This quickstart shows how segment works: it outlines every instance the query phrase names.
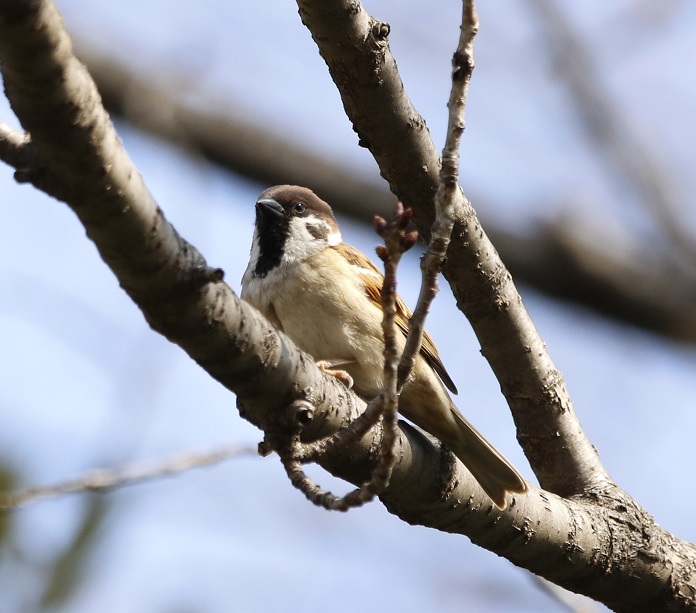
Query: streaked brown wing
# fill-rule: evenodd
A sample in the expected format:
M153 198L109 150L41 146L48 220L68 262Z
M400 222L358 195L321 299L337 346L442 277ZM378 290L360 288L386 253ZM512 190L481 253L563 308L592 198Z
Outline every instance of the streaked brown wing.
M334 246L351 264L357 268L357 272L362 277L368 298L378 306L381 306L381 288L383 281L383 274L366 256L356 249L344 243ZM437 374L448 389L454 394L458 393L456 386L447 372L443 364L436 347L428 333L424 332L420 353ZM397 312L395 322L405 337L408 333L408 326L412 313L401 298L397 294L396 306Z

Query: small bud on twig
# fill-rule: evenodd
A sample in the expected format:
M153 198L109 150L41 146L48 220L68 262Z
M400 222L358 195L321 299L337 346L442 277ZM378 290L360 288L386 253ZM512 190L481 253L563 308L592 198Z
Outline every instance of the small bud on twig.
M386 247L382 245L378 245L375 249L376 253L381 260L386 263L390 260L390 255L389 251Z
M376 232L380 237L384 237L387 230L387 222L383 217L375 215L373 221Z
M413 214L413 212L411 208L404 209L402 204L399 202L397 206L401 209L398 220L398 224L400 229L404 230L408 225L411 221Z
M402 253L407 251L414 246L418 239L418 231L413 231L408 233L407 233L401 238L400 243L400 248Z

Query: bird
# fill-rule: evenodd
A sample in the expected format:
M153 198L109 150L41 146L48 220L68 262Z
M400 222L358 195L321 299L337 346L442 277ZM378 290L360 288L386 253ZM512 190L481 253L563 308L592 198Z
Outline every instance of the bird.
M367 402L382 390L384 360L383 353L382 310L380 297L383 275L365 254L344 242L331 207L309 188L291 185L279 185L262 191L255 204L255 223L248 265L243 275L241 298L256 309L326 370L331 371ZM441 441L465 466L498 508L505 509L508 494L526 492L526 482L510 462L483 437L456 407L447 390L457 395L457 389L448 373L430 336L426 332L411 377L404 384L398 402L398 411L415 425ZM403 350L411 312L401 298L396 299L399 351Z

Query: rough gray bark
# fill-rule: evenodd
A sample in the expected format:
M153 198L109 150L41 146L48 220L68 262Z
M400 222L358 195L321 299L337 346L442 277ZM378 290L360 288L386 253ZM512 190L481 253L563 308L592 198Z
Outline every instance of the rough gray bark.
M0 0L0 59L7 96L30 139L0 125L0 159L17 168L18 178L66 201L82 223L104 259L153 328L175 342L214 377L237 394L242 415L270 435L302 429L304 441L330 434L364 409L364 404L334 379L322 375L311 360L234 294L194 248L180 237L159 210L121 146L86 70L72 55L70 42L54 5L47 0ZM523 309L509 277L483 233L468 202L461 201L448 262L448 279L478 334L514 412L525 449L542 483L558 494L531 486L528 494L517 496L505 511L495 509L468 474L450 455L416 430L402 423L397 444L397 461L389 488L381 497L387 508L404 520L467 536L474 542L558 584L605 602L616 610L635 611L694 610L696 551L692 545L682 542L657 526L651 516L609 480L574 416L562 382ZM303 20L310 23L341 88L347 88L364 110L348 109L363 138L367 138L394 190L416 209L422 230L432 221L430 164L436 174L438 162L425 128L407 103L386 45L386 27L370 19L358 4L322 3L321 13L313 14L310 3L302 3ZM374 430L350 447L330 449L320 463L329 471L356 484L365 479L376 458L381 432ZM400 112L394 138L373 114L385 94ZM316 409L312 420L303 426L288 407L297 398L309 399ZM397 164L425 163L413 178ZM568 485L552 462L567 470Z

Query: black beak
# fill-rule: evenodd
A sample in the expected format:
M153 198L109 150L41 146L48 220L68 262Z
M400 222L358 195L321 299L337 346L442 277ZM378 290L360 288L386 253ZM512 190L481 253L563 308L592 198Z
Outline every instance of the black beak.
M256 202L257 211L265 216L270 217L283 217L284 213L283 207L275 200L271 198L263 198Z

